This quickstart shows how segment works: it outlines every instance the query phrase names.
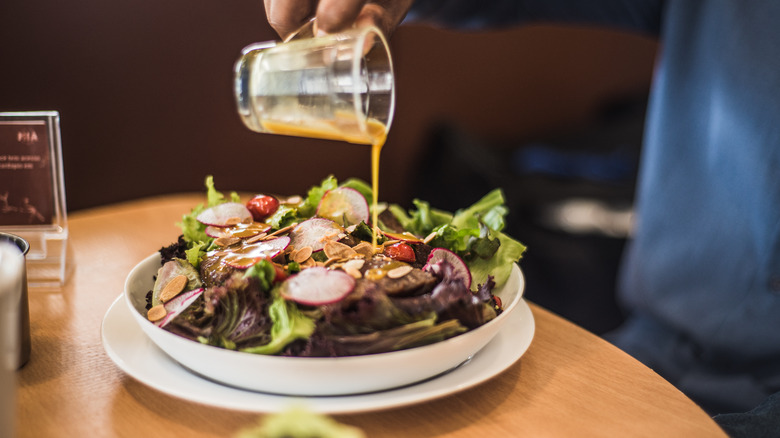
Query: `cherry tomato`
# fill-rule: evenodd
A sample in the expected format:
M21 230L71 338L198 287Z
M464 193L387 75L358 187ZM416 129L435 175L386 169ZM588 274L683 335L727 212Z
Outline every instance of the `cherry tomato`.
M274 263L272 264L275 270L275 274L274 283L284 281L287 277L287 272L285 272L284 268L278 264Z
M416 257L414 251L410 245L403 243L398 243L388 246L384 250L384 255L398 261L407 262L411 263L416 261Z
M246 207L251 213L255 221L261 221L276 212L279 206L279 202L275 197L267 195L258 195L247 202Z

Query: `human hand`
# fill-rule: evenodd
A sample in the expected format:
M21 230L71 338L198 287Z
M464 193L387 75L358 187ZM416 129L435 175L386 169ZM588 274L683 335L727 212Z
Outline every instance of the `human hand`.
M391 34L403 19L410 8L414 0L264 0L267 19L272 28L284 39L297 30L311 18L316 18L317 32L331 33L340 31L353 26L376 25L387 37Z

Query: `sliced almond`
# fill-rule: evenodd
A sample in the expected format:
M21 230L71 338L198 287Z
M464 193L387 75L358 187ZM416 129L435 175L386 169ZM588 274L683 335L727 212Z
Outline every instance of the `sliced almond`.
M275 236L286 233L290 231L296 226L297 226L297 223L294 223L290 225L282 228L271 233L266 236L270 237Z
M153 307L147 312L147 317L150 322L155 322L160 320L166 316L167 312L163 304L158 305Z
M329 258L350 258L356 254L356 251L351 247L345 244L331 240L326 242L325 243L324 248L325 255Z
M362 259L352 259L344 263L345 268L358 269L358 270L362 268L366 260Z
M159 295L159 299L164 303L168 302L182 292L187 284L189 280L185 275L179 275L168 281L168 283L164 287Z
M254 243L264 239L267 235L267 233L263 232L260 233L246 240L246 243Z
M372 245L368 242L363 241L358 244L352 248L355 252L368 258L372 257L374 254L374 250Z
M238 217L232 217L225 220L225 225L228 226L232 226L240 224L242 221L242 219Z
M406 265L405 266L401 266L393 269L387 272L387 277L394 279L400 278L406 275L413 270L412 266Z
M299 204L303 201L302 197L297 195L293 195L286 198L280 198L280 202L284 204Z
M317 240L322 243L326 243L329 241L336 241L340 239L339 235L343 234L337 231L327 234L324 235Z
M214 242L217 246L224 247L230 246L239 242L241 239L237 237L221 237L217 239Z
M362 276L361 272L357 269L353 268L351 268L345 265L343 268L346 273L354 278L358 279L362 277Z
M324 262L324 266L334 268L339 268L343 263L346 259L338 258L330 258Z
M294 251L291 255L292 260L297 263L302 263L311 257L313 251L310 246L306 246Z
M383 246L390 246L401 242L401 240L396 239L394 240L388 240L382 243Z
M436 237L437 233L435 232L431 232L429 235L424 238L423 243L427 245L429 243Z

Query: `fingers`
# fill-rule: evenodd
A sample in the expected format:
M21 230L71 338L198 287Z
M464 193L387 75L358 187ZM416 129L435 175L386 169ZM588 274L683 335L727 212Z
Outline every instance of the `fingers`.
M317 0L264 0L264 3L267 19L272 28L284 39L289 35L297 30L311 18L315 15Z
M339 32L354 26L374 25L378 27L389 37L403 19L413 3L413 0L264 0L267 18L270 24L283 39L297 30L312 17L316 15L318 29L323 32L330 33Z
M320 0L316 12L317 25L320 30L327 33L334 33L352 27L366 2L366 0Z
M379 28L389 38L394 31L405 17L414 0L377 0L366 4L361 11L355 21L356 26L369 25L373 25Z

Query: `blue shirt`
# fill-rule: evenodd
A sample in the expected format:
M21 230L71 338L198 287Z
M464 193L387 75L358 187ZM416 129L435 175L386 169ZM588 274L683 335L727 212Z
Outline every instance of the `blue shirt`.
M652 367L712 411L746 410L780 389L780 2L749 0L669 0L514 1L510 0L419 0L409 18L435 20L443 24L471 28L512 25L532 21L578 22L612 26L658 36L661 45L649 103L636 198L637 224L621 270L619 297L632 316L627 326L613 338L617 344Z

